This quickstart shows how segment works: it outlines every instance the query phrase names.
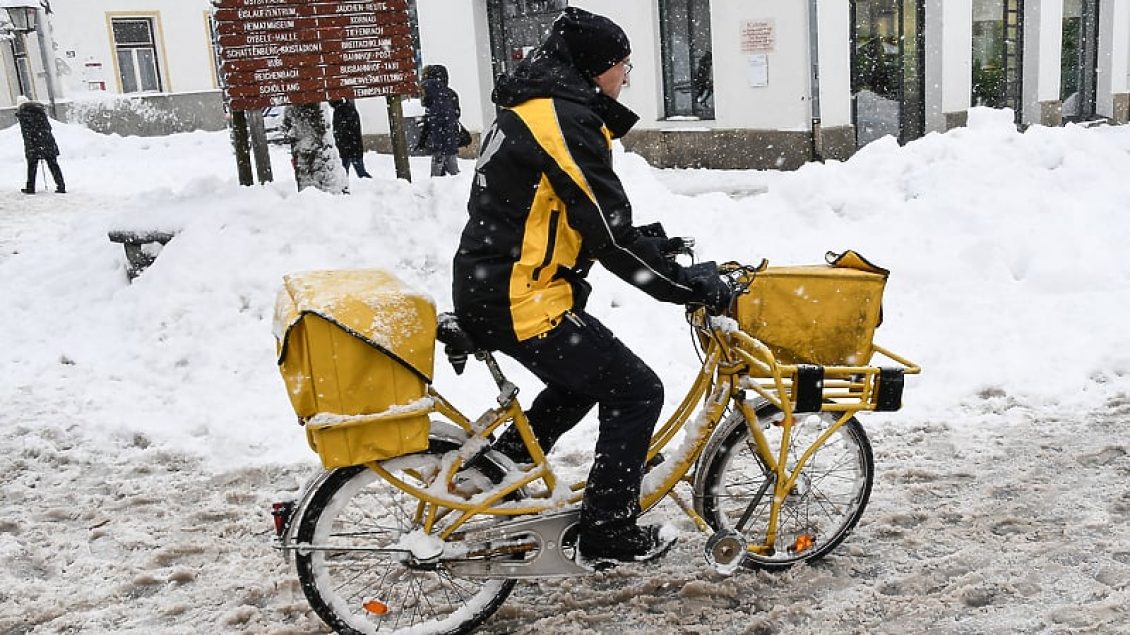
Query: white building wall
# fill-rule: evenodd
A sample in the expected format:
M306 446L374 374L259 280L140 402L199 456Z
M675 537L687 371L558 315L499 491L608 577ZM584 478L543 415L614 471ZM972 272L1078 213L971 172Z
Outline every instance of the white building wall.
M0 37L0 106L14 104L17 96L16 92L18 84L15 77L15 63L7 39Z
M153 17L163 92L191 92L215 89L217 85L207 24L211 4L205 0L54 0L52 20L58 56L62 62L63 72L60 81L66 94L71 97L79 97L89 92L84 80L87 62L101 63L108 93L121 93L121 85L117 70L110 19L114 17Z
M948 124L946 115L966 111L970 106L972 87L972 23L973 9L972 0L927 0L925 21L926 55L925 65L926 131L942 132L947 129Z
M810 86L807 1L795 0L784 2L769 0L716 0L711 3L713 24L716 127L724 128L742 128L772 130L807 130L810 126ZM750 55L741 51L741 31L743 23L750 21L768 21L774 23L775 47L767 53L768 85L763 87L750 86Z
M1027 124L1043 124L1041 102L1058 102L1060 94L1063 24L1063 0L1026 0L1024 9L1023 110L1021 121Z
M852 125L850 4L848 0L821 0L818 4L819 45L818 49L821 123L824 128L839 127Z
M463 122L469 129L481 130L486 114L493 120L493 108L487 109L489 102L489 87L485 92L486 100L480 99L484 94L483 78L490 76L491 63L489 39L485 17L486 0L475 0L471 2L453 2L449 0L417 0L417 11L422 61L422 65L439 64L445 66L449 73L449 85L459 96ZM387 131L387 118L384 114L384 98L367 99L368 108L381 111L382 125ZM477 13L476 5L481 5L482 11ZM476 19L476 14L481 13L482 21Z
M943 95L942 109L945 114L968 110L971 102L972 86L972 0L945 0L943 45L945 48L944 53L943 84L945 88Z
M1098 75L1096 101L1096 110L1099 115L1110 117L1114 116L1114 95L1130 92L1127 87L1130 82L1128 78L1130 59L1130 0L1101 0L1099 11L1099 30Z
M1111 9L1112 16L1111 21L1113 31L1112 40L1112 92L1120 94L1130 93L1130 0L1115 0Z
M692 124L700 129L807 130L811 122L808 0L711 0L711 28L713 40L716 119ZM207 23L210 0L54 0L51 19L60 69L60 100L87 95L85 62L101 63L108 92L120 92L109 20L116 15L152 17L155 21L159 60L165 91L178 93L214 90L217 84ZM417 0L423 62L444 64L450 71L452 87L460 94L464 124L473 131L482 131L493 121L495 110L490 100L493 78L486 0ZM926 0L926 130L945 130L949 114L965 112L970 103L973 0ZM657 1L572 0L570 4L608 16L624 27L633 45L634 70L620 99L642 117L638 130L688 128L687 122L663 120L662 51ZM1026 0L1025 24L1024 122L1035 123L1041 118L1040 102L1059 100L1063 0ZM821 117L825 129L851 124L850 77L850 0L818 0ZM1099 115L1112 115L1115 95L1130 93L1130 0L1101 0L1098 102ZM767 52L768 86L751 86L748 53L742 51L741 28L745 21L772 22L775 46ZM379 134L388 132L385 99L359 100L366 133ZM11 101L10 77L0 77L0 107ZM37 44L32 36L28 42L33 69L42 76Z

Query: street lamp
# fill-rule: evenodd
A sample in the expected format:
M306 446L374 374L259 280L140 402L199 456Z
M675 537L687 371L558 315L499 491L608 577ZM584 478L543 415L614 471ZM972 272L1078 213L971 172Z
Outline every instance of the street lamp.
M23 33L28 33L36 30L37 14L37 8L28 6L5 7L14 30Z
M38 12L42 10L46 13L50 13L50 4L44 0L0 0L0 6L6 10L11 25L10 30L22 35L34 32L38 39L52 116L58 117L55 95L55 61L53 53L48 44L49 26L46 22L40 23Z

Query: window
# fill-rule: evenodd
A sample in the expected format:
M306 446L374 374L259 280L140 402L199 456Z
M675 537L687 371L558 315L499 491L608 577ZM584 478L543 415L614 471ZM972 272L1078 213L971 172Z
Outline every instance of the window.
M711 38L711 24L709 0L659 0L663 60L664 104L666 117L690 117L704 119L714 119L714 101Z
M111 22L116 51L118 69L123 93L162 91L162 79L157 60L157 49L154 35L153 20L149 18L114 18Z
M894 136L902 143L921 137L925 129L924 112L924 19L925 3L920 0L852 0L853 49L852 56L852 92L857 145L862 146L885 135Z
M1099 0L1065 0L1063 20L1061 71L1061 97L1064 119L1070 121L1086 120L1094 117L1096 110L1096 98L1098 55L1098 20Z
M972 104L996 108L1012 108L1017 121L1021 118L1023 25L1023 0L975 0L973 6L973 39Z
M32 78L33 77L26 47L26 41L25 36L21 33L13 33L11 37L11 44L13 57L15 65L18 93L33 99L36 97L34 84Z

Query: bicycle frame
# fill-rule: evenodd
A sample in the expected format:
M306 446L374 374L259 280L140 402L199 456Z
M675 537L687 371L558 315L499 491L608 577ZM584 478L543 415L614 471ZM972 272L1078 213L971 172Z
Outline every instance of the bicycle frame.
M768 553L776 539L778 512L813 453L860 410L881 410L880 368L864 366L823 367L823 380L818 384L819 410L839 413L838 419L809 447L804 449L789 470L790 437L798 401L806 399L803 367L778 364L767 346L739 330L732 319L711 317L700 309L687 317L704 348L703 363L682 401L664 424L653 434L646 458L652 467L644 476L640 505L646 513L668 495L704 534L713 532L706 521L676 493L675 486L686 479L731 404L741 411L774 487L767 533L762 544L749 544L752 553ZM474 517L534 515L561 509L582 500L585 482L564 485L550 464L516 398L517 390L502 374L490 353L480 353L500 390L498 405L472 421L430 386L430 411L455 423L468 437L454 455L447 455L437 474L421 479L432 484L424 489L402 480L378 461L365 464L388 482L418 500L415 520L425 532L446 540ZM491 434L508 422L513 422L535 463L528 469L511 473L499 484L468 499L454 496L455 477L468 461L487 449ZM781 411L782 442L774 454L755 411L765 401ZM921 371L916 365L876 345L875 350L901 365L900 373L913 374ZM681 445L669 456L662 456L680 432L686 432ZM506 499L540 482L537 493L515 500ZM450 521L436 534L436 522L442 519ZM746 390L757 393L759 400L746 399ZM395 469L397 458L385 462ZM691 418L701 402L698 415Z

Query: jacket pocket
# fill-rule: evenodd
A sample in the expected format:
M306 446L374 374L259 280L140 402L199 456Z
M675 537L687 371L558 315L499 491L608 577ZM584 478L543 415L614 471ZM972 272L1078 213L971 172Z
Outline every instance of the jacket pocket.
M533 270L532 275L533 281L537 281L542 273L548 265L552 263L555 247L560 214L560 210L553 210L550 215L547 242L545 255L541 264Z

